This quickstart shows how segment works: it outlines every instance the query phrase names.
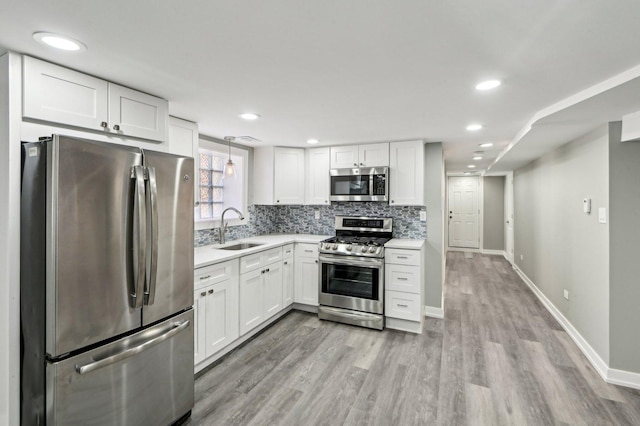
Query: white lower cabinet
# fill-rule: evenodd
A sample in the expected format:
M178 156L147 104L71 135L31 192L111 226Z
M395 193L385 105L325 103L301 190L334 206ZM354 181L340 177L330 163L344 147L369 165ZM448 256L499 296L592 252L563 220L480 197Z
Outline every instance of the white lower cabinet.
M238 260L227 262L196 270L195 274L196 280L194 295L194 316L195 320L194 335L194 361L196 365L225 347L239 337L238 320Z
M422 309L422 290L424 279L424 269L422 260L424 256L424 249L416 250L386 248L385 253L385 311L386 327L418 333L421 333L423 320Z
M294 267L293 244L289 244L283 248L282 277L283 306L284 307L290 306L294 301Z
M295 302L297 303L315 306L319 304L318 299L319 289L318 248L318 244L298 243L295 250Z
M283 271L282 248L278 247L241 258L240 263L240 268L243 272L240 276L240 336L245 334L283 309Z

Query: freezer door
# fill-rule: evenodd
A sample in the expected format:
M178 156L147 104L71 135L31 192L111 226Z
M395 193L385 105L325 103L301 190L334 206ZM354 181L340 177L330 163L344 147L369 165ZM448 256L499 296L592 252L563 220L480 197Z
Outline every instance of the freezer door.
M71 358L47 365L47 424L71 426L107 425L120 426L169 425L192 409L194 401L193 344L193 311L191 310L131 336Z
M48 144L47 209L47 343L47 352L52 358L141 327L141 309L131 308L130 294L133 286L133 221L132 216L134 188L131 175L133 167L143 163L140 149L55 135L53 142Z
M148 172L148 229L149 241L147 245L147 282L145 290L145 304L143 308L143 324L148 325L193 305L193 283L194 217L193 202L194 162L192 158L144 150L143 154L145 166Z

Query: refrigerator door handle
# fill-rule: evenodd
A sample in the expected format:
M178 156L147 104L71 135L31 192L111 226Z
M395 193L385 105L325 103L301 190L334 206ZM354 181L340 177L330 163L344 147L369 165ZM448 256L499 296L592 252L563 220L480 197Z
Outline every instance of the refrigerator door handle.
M135 193L134 198L134 207L133 212L134 216L133 225L133 243L134 247L133 254L134 282L134 287L130 293L130 304L132 308L141 308L143 304L146 267L146 223L145 176L145 171L143 166L134 166L132 170L132 178L135 179L134 189Z
M82 375L87 374L100 368L120 361L138 354L178 334L189 326L189 320L185 320L185 321L173 323L171 329L163 334L134 347L122 351L118 353L82 366L76 365L75 370Z
M147 273L148 284L145 290L144 304L153 305L156 291L157 273L158 249L158 195L156 175L154 167L147 167L149 190L147 194L148 200L148 210L150 230L149 241L151 253L147 263L148 268Z

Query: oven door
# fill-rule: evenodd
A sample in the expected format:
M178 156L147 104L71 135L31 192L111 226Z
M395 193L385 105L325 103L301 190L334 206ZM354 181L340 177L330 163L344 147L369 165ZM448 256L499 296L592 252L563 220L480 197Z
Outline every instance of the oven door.
M329 306L355 310L365 312L383 314L384 310L383 296L384 292L384 259L368 258L354 256L326 255L320 254L319 259L320 265L319 304Z

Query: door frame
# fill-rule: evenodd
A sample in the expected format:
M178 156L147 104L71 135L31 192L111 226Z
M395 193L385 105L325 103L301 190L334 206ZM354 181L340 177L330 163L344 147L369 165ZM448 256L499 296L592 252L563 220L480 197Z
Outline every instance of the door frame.
M445 243L446 251L460 251L481 252L483 245L483 213L484 208L483 201L483 182L482 175L478 174L474 175L468 175L461 173L449 172L446 176L446 186L445 190L446 198L446 208L444 220L446 221ZM449 214L447 211L450 211L449 206L449 181L451 177L469 177L476 178L479 184L477 194L478 198L477 203L479 212L478 215L478 238L479 244L478 248L469 248L450 246L449 241L449 224L450 222L448 218Z

